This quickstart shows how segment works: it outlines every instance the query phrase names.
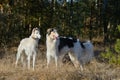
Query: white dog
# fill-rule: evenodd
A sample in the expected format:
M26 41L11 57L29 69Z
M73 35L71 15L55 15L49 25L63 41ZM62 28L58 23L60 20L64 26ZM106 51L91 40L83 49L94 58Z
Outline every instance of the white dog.
M23 54L27 56L28 64L28 69L30 69L30 60L32 55L33 59L33 69L34 71L35 61L35 60L38 48L38 42L41 37L40 32L41 31L37 28L33 28L32 33L29 38L26 38L22 39L18 47L17 55L16 60L16 67L18 63L18 61L20 58L20 56L22 60L23 56L22 57Z
M93 46L91 42L90 41L84 42L80 42L79 39L75 39L70 37L71 38L63 37L59 37L59 35L56 30L57 29L51 28L47 30L46 40L47 50L47 57L46 55L47 59L47 67L48 67L52 56L55 60L56 66L58 65L58 59L62 59L63 55L64 56L67 52L69 56L75 67L80 67L81 69L82 70L83 70L82 65L90 61L93 57L94 56L93 51Z

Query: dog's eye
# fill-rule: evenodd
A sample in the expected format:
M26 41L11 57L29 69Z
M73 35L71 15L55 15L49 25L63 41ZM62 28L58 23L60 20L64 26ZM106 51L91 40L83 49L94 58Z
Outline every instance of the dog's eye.
M56 31L57 30L52 31L55 33Z
M39 34L39 32L36 32L36 34Z

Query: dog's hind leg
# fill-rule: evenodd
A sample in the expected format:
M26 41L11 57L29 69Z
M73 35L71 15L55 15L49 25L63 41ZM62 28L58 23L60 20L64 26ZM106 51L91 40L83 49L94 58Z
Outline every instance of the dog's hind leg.
M26 58L26 54L24 52L22 55L21 53L21 59L20 57L21 61L21 62L23 66L24 69L26 66L26 60L27 62Z
M16 57L16 61L15 65L16 67L20 58L21 52L22 54L22 49L18 49L17 56Z

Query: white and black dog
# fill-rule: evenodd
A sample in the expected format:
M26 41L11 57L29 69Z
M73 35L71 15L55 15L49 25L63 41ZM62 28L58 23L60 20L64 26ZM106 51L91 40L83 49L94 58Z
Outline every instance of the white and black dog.
M59 37L59 34L58 34L56 29L52 28L49 28L47 31L46 39L47 51L46 58L47 56L47 67L48 67L52 56L55 60L56 66L58 65L58 59L62 59L63 55L64 56L67 52L71 60L75 67L80 67L81 69L82 71L83 69L82 65L88 62L92 59L94 55L93 50L93 46L91 42L90 41L84 42L80 42L80 40L78 39L76 39L69 37L70 38L66 37Z
M37 28L33 28L32 33L29 38L26 38L22 39L18 47L16 59L16 67L18 63L18 60L21 58L23 64L23 60L22 60L24 56L23 55L27 56L28 65L28 69L30 69L30 61L32 56L33 60L33 69L34 71L35 61L36 55L38 51L38 42L41 37L40 32L41 31Z

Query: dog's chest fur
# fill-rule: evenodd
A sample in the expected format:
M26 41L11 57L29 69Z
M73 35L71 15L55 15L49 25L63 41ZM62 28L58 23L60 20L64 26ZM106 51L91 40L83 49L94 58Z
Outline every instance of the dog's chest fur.
M57 42L56 40L47 39L46 45L47 43L47 49L50 51L55 51L56 50Z

